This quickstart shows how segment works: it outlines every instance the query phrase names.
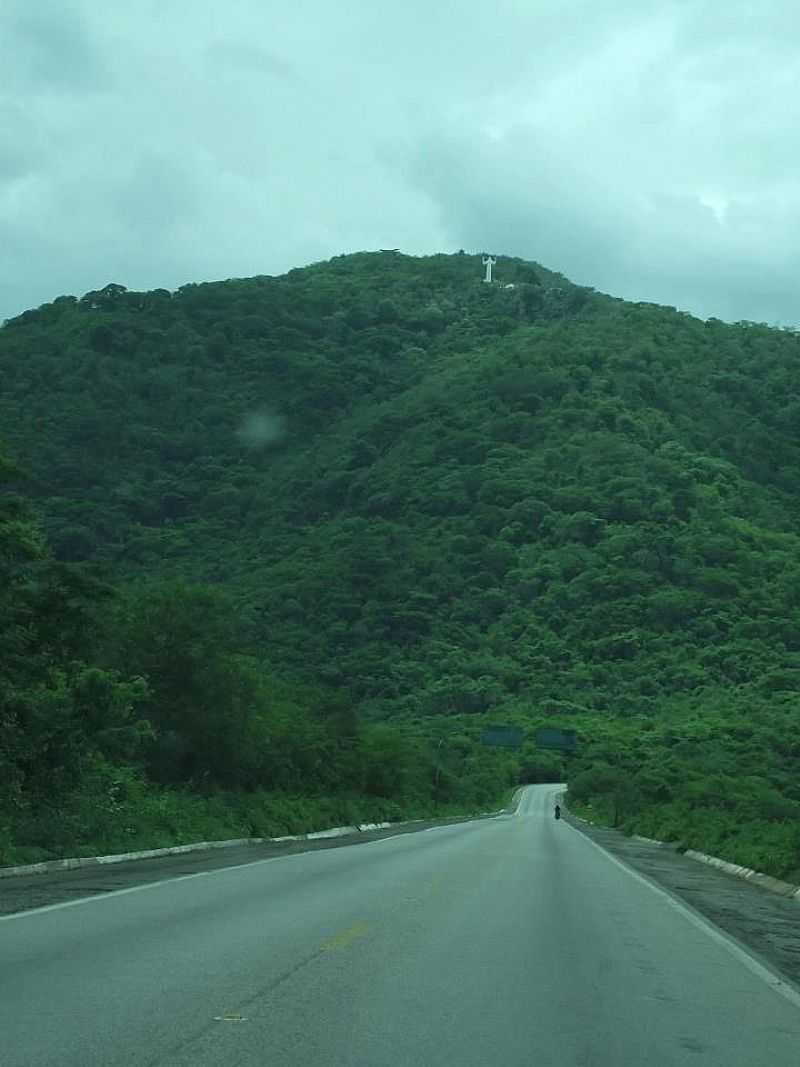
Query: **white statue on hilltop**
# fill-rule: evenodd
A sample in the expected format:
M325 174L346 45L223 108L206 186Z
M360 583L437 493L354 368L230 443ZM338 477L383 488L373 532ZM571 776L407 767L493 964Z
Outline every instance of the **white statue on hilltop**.
M483 257L482 262L486 269L485 278L482 280L486 283L492 283L492 269L496 262L496 259L490 255Z

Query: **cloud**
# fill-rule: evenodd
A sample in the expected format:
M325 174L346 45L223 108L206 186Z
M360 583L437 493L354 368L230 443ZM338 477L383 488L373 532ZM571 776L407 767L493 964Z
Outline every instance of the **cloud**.
M498 0L490 5L467 0L331 5L320 0L295 0L291 5L235 0L226 7L223 33L216 9L162 0L129 7L76 0L70 6L43 0L11 7L0 38L0 242L0 319L66 291L95 289L113 278L136 289L271 272L360 248L399 247L410 253L487 248L535 259L581 283L633 299L647 299L729 319L796 322L800 205L796 132L800 118L800 75L793 44L796 7L787 0L720 4L697 0Z
M66 5L16 3L12 1L4 16L0 17L0 63L4 80L36 93L72 91L94 91L108 86L108 70L90 33L87 22L78 11Z
M291 64L255 44L235 41L215 41L206 48L206 57L212 69L225 68L234 73L241 74L253 73L270 77L285 78L292 78L296 75Z
M702 315L796 323L793 279L800 268L800 184L794 178L798 155L784 118L775 116L778 93L796 115L797 63L778 38L753 42L723 24L722 33L703 37L704 19L694 20L688 7L677 5L618 28L572 65L500 109L480 127L469 121L427 130L405 165L409 180L433 199L451 242L532 257L582 282L630 298L677 304Z
M23 108L11 101L0 102L0 130L5 131L0 143L0 187L19 180L32 173L46 161L47 154L46 147L31 129L28 117Z
M187 220L193 221L202 209L202 205L193 170L186 162L161 152L145 151L117 182L110 207L112 215L128 229L139 229L144 231L147 240L162 240Z

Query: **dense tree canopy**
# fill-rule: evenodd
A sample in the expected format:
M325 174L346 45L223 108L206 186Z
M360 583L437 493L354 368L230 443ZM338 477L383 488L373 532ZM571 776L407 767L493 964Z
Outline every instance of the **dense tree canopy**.
M798 335L752 323L704 322L670 308L619 301L575 285L538 265L498 256L495 285L484 285L479 257L362 253L272 276L136 294L115 283L79 299L65 296L9 321L0 332L0 425L9 451L30 475L27 482L8 472L9 487L27 493L54 554L48 564L42 536L7 498L2 561L9 589L21 588L30 567L52 575L37 593L71 605L103 596L78 587L89 563L115 588L113 641L100 642L97 663L114 681L142 677L142 716L156 736L141 757L152 778L262 782L268 765L247 763L260 714L252 714L280 685L303 689L290 714L325 718L323 693L343 694L364 721L390 721L400 732L380 750L407 754L390 767L353 771L361 790L409 780L407 746L434 735L441 720L465 723L472 741L489 718L530 723L553 717L580 725L587 752L602 731L670 720L690 697L725 717L748 700L785 717L795 711L800 673L800 390L797 385ZM600 755L598 767L582 766L575 796L614 794ZM7 612L11 651L21 638L22 592ZM530 749L517 762L535 777L537 754ZM639 797L666 795L643 785ZM439 787L450 767L433 771Z

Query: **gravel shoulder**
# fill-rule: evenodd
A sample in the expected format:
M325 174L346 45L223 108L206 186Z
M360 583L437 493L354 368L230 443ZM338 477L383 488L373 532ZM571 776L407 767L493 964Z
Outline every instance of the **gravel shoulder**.
M800 987L800 904L683 855L667 844L650 843L626 836L619 831L587 824L567 813L566 819L574 827L619 859L689 905L742 944L769 966Z

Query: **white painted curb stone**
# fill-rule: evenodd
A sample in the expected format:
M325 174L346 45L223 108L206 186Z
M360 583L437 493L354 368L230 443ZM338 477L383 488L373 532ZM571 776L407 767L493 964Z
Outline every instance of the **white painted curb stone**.
M716 857L694 850L685 850L682 854L693 860L704 863L729 874L748 880L761 887L800 903L800 886L795 885L743 866L734 864ZM643 842L663 847L674 848L673 844L637 835L632 835L633 839ZM595 825L571 813L572 818L589 825ZM611 829L606 826L602 829Z

